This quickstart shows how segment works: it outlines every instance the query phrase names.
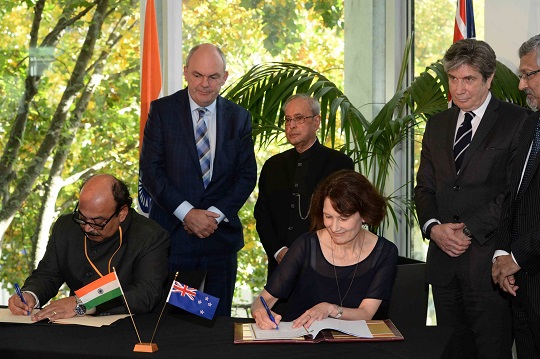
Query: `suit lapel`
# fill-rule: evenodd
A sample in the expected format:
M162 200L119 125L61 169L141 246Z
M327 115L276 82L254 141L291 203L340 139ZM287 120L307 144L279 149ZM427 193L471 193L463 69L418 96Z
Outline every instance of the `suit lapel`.
M446 126L443 130L442 142L441 144L445 150L444 149L444 153L446 157L445 161L450 169L450 172L456 176L456 170L454 157L453 152L453 147L455 138L457 121L460 109L457 107L453 107L447 112L448 118L446 122Z
M223 148L227 132L230 125L230 121L231 113L229 108L226 103L221 96L218 96L216 104L216 141L215 156L213 164L213 170L212 177L219 176L222 171L223 165L226 165L222 156L225 153Z
M177 108L178 108L176 121L179 125L180 129L180 136L183 136L178 139L179 143L187 143L191 145L186 146L190 157L194 162L196 164L195 168L197 168L200 176L202 176L196 145L192 117L188 95L187 88L184 91L180 92L177 98Z
M539 115L537 115L530 118L524 125L522 130L526 135L526 140L521 142L518 154L516 157L516 161L521 161L516 163L518 170L514 177L517 181L515 188L515 193L522 186L522 192L526 191L532 179L538 168L540 161L540 156L537 155L530 173L526 182L520 184L522 174L528 158L529 150L531 146L535 130L536 124L538 120Z

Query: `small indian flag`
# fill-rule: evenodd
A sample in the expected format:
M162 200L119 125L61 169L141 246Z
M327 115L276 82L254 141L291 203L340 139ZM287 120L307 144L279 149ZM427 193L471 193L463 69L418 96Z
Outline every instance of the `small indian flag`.
M122 295L122 291L116 272L112 272L75 291L75 293L87 308L90 309L117 297Z

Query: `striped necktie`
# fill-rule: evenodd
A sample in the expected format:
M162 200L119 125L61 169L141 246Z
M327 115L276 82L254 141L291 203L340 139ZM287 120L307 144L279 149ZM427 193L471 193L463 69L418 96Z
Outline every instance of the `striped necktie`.
M468 148L472 138L472 126L471 122L475 114L471 112L466 112L464 121L458 129L455 140L454 145L453 152L455 161L456 171L458 174L462 164L467 148Z
M196 111L198 111L199 117L196 128L196 145L198 153L204 187L206 188L210 180L210 168L211 158L210 143L208 135L207 127L204 119L207 109L205 108L200 108Z

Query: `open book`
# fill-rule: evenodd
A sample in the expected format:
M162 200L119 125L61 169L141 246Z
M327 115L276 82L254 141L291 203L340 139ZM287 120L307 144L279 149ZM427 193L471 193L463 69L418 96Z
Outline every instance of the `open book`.
M399 332L390 320L350 321L327 318L320 321L316 321L308 328L292 328L292 322L279 322L279 329L264 330L257 327L255 323L235 323L235 343L293 343L300 342L309 343L314 343L322 341L370 341L393 340L403 340L403 336Z

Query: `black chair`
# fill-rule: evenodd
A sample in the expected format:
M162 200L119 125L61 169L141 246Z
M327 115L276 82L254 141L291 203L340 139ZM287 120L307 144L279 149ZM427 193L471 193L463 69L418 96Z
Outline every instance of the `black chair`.
M392 295L389 307L389 317L399 330L399 325L414 326L426 326L428 299L428 286L425 280L425 262L420 261L404 257L398 257L397 269L392 291Z

